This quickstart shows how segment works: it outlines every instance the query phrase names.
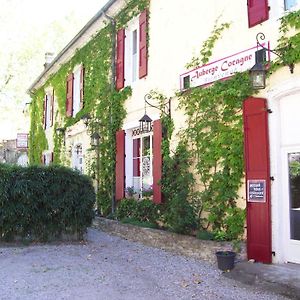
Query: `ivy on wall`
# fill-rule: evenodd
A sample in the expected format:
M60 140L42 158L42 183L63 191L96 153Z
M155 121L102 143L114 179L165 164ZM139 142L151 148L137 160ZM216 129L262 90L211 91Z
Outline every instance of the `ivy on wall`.
M274 71L283 66L293 66L295 63L300 62L300 10L292 12L290 12L281 18L280 19L280 25L279 29L280 35L277 46L275 50L279 55L276 61L271 65L270 74Z
M53 132L54 148L54 163L68 165L70 155L64 145L63 135L56 132L55 128L62 128L66 129L76 123L85 115L89 114L91 118L88 125L88 131L91 136L96 132L100 135L99 146L88 149L94 154L88 153L89 162L87 162L90 175L94 175L97 180L98 190L97 198L98 208L104 215L110 213L112 194L114 190L115 172L115 132L121 127L126 114L124 104L126 100L131 94L131 88L127 87L120 91L115 91L111 80L112 54L113 39L115 39L115 31L111 23L107 20L107 25L102 29L85 45L76 51L75 55L54 74L48 80L39 90L35 92L32 100L31 111L31 124L29 145L30 161L31 164L39 164L42 151L48 148L47 142L42 124L44 91L46 87L53 87L55 94L55 101L58 111L55 117L55 123ZM76 117L66 117L66 78L72 71L75 65L83 64L85 70L84 83L84 107L77 113ZM126 6L116 17L117 28L124 26L131 19L149 6L149 0L131 0L127 2Z

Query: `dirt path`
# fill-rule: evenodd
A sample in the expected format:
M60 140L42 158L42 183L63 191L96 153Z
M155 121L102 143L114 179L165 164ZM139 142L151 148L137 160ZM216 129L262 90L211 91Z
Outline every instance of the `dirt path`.
M248 299L286 299L281 297L245 286L224 277L216 267L205 262L183 257L128 241L91 229L88 233L86 243L78 244L46 245L23 247L0 247L0 299L82 299L126 299L130 300L139 299L164 299Z

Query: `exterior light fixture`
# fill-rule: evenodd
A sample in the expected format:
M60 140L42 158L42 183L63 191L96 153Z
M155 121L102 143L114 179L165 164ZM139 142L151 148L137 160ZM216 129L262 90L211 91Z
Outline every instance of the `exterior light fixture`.
M90 114L86 113L88 114L86 114L81 117L81 121L82 119L84 123L86 127L87 127L91 118Z
M170 117L171 115L171 103L170 99L165 103L163 103L161 107L156 106L149 103L149 100L153 99L151 94L146 94L144 97L145 110L145 114L144 115L139 121L140 127L139 125L140 130L140 133L147 133L151 131L151 127L152 119L147 115L146 108L147 104L149 106L160 110L162 114L164 114Z
M94 147L99 146L99 141L100 137L99 133L96 132L92 134L91 137L91 145Z
M59 134L64 134L65 130L65 128L56 128L56 132L59 136Z
M253 89L264 89L266 85L266 69L265 65L266 57L266 50L264 49L260 49L255 52L255 64L250 70L250 77Z
M260 42L266 39L264 33L260 32L256 35L257 48L260 47L261 49L256 51L255 56L255 65L250 69L250 73L252 85L254 89L264 89L266 85L265 80L266 82L266 74L267 72L265 64L266 62L266 51L268 51L274 54L280 58L283 63L285 62L285 59L283 55L278 53L278 51L283 50L285 49L282 49L274 50L264 47L264 45ZM289 66L290 73L293 73L294 69L294 63L287 63L285 64Z

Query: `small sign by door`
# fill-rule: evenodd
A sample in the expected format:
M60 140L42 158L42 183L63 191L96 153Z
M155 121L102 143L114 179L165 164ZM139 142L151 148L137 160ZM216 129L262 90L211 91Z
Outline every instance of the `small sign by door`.
M247 183L247 201L250 202L266 202L266 180L248 180Z

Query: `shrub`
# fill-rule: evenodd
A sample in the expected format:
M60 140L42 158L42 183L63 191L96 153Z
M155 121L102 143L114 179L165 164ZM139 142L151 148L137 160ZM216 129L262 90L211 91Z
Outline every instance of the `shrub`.
M173 231L179 233L190 233L192 229L196 229L196 215L192 206L189 202L192 194L192 188L194 181L193 175L191 174L189 170L191 158L189 153L187 150L187 146L184 141L180 141L173 156L164 159L162 184L162 188L166 201L164 211L164 220L166 225Z
M41 167L37 166L23 167L0 165L0 239L10 240L16 237L28 238L38 241L45 241L56 238L60 238L62 234L76 234L80 237L91 223L94 213L95 193L91 180L86 176L82 175L71 169L60 166Z
M130 219L134 220L138 222L146 222L150 223L155 224L159 217L159 205L155 204L151 200L145 199L138 201L134 199L124 199L119 202L117 209L116 214L117 219L121 220Z

